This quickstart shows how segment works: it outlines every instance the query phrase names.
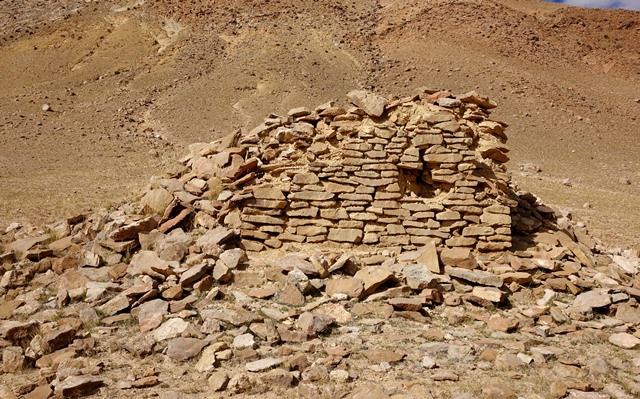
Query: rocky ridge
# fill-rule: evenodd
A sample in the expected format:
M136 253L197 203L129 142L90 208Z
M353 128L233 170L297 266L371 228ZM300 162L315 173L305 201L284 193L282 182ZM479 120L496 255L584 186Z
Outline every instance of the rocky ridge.
M374 390L379 397L411 394L361 386L368 372L384 373L412 360L435 381L457 381L466 377L463 365L468 356L478 363L468 376L492 366L507 370L524 367L547 369L563 351L549 343L560 337L578 336L586 331L604 332L609 345L629 351L640 343L638 256L630 251L608 249L566 214L556 213L532 194L520 192L512 185L503 163L507 161L505 125L488 118L495 103L473 92L458 96L423 88L412 98L386 99L364 91L350 92L347 105L325 104L313 110L297 107L284 116L271 115L248 135L232 134L217 142L192 144L190 154L164 178L154 179L138 201L111 210L78 215L42 229L12 225L2 234L0 329L4 397L70 397L87 394L122 395L140 389L185 389L165 376L173 366L208 379L208 386L193 395L214 391L224 395L295 389L300 396L317 397L324 382L330 382L352 397ZM464 356L450 355L457 336L444 332L471 319L497 334L490 339L476 337ZM405 334L417 330L423 358L385 344L365 345L363 335L377 332ZM604 395L616 387L594 380L589 385L570 380L547 387L554 398L595 390ZM117 368L117 355L144 362L145 357L167 361L139 372ZM482 387L482 396L515 397L510 388L500 384ZM630 376L625 388L631 395L640 392ZM442 349L459 365L439 359ZM517 341L501 344L499 340L512 336ZM109 336L122 341L110 347Z

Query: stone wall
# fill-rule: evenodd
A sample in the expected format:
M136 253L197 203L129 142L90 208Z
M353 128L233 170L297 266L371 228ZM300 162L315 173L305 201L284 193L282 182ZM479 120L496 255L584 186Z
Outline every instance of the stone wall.
M475 248L481 251L504 250L511 246L511 212L518 202L509 197L508 177L502 164L507 161L504 129L505 125L488 119L488 109L494 105L473 93L454 99L424 95L389 102L385 99L363 91L350 92L348 98L353 105L345 108L329 103L312 110L301 108L291 110L287 117L271 116L239 142L235 139L200 148L198 154L188 158L193 180L219 179L223 185L236 189L222 192L218 198L226 203L220 218L224 225L239 229L245 248L256 251L268 247L278 248L285 242L310 243L326 242L381 245L414 249L432 241L439 245Z

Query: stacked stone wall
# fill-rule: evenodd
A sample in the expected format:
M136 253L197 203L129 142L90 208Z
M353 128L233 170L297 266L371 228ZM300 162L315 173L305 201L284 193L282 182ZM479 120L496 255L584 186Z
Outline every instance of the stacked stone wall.
M222 220L225 225L240 229L244 245L251 250L282 246L286 242L309 243L329 242L389 246L414 249L432 241L441 246L474 248L483 251L502 250L511 247L511 211L518 203L509 197L508 178L502 165L507 159L503 124L488 120L486 109L471 101L447 101L445 106L434 105L417 97L389 102L366 92L359 96L350 93L350 99L357 105L347 109L329 103L314 110L299 108L291 110L287 117L270 116L265 122L233 147L215 150L204 156L192 159L196 179L204 177L216 166L225 184L234 184L237 189L233 194L223 193L222 199L230 200ZM383 103L382 112L371 108L371 101Z

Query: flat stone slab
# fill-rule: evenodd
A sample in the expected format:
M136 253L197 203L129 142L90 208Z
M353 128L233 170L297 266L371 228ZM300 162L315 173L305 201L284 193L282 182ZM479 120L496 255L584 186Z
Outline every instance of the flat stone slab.
M453 267L449 266L445 266L445 273L451 276L468 281L482 285L493 286L499 288L503 286L504 282L503 278L497 275L495 275L489 272L476 270L469 270L461 268Z
M363 231L359 229L347 229L333 228L329 230L328 240L333 241L340 242L357 243L361 242L364 235Z
M267 358L261 359L256 361L245 364L246 369L251 372L258 372L270 369L281 364L285 361L285 358Z
M63 398L85 396L93 393L98 388L104 384L102 379L94 376L88 376L70 376L56 386L55 390L56 394L60 394Z
M591 290L577 295L573 303L573 307L581 307L598 308L607 306L611 304L611 297L608 293L601 291L595 290Z
M609 338L609 342L619 347L626 349L633 349L640 344L640 339L631 334L625 333L618 333L616 334L612 334Z
M194 357L200 354L203 348L209 344L207 341L195 338L175 338L169 341L167 351L167 355L174 360L179 361L184 361Z
M154 339L158 342L169 339L177 337L183 332L187 329L190 323L180 318L171 318L158 327L153 333Z
M109 236L112 240L117 241L124 241L138 238L138 234L142 232L147 232L152 230L158 226L157 220L153 217L148 217L132 223L119 228L111 233Z
M377 288L387 281L394 277L393 273L387 267L381 266L370 266L362 269L357 272L354 277L362 281L364 288L362 295L369 295L375 292Z

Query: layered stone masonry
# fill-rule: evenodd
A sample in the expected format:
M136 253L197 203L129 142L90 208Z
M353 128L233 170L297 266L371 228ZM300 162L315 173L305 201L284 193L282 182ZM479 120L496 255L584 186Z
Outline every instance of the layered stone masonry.
M502 163L508 161L504 124L488 120L488 112L473 93L462 100L443 99L441 107L416 97L390 102L366 92L349 93L350 100L357 105L347 110L329 103L312 111L304 108L292 109L287 117L270 116L247 137L227 148L222 145L203 156L192 159L195 178L210 178L215 167L225 184L234 183L239 190L232 194L222 192L221 199L229 200L222 219L223 224L240 230L244 247L257 252L266 247L279 248L284 242L313 243L326 242L396 246L412 250L431 241L449 247L467 247L485 251L495 251L509 248L511 244L511 212L518 202L509 197L508 178Z

